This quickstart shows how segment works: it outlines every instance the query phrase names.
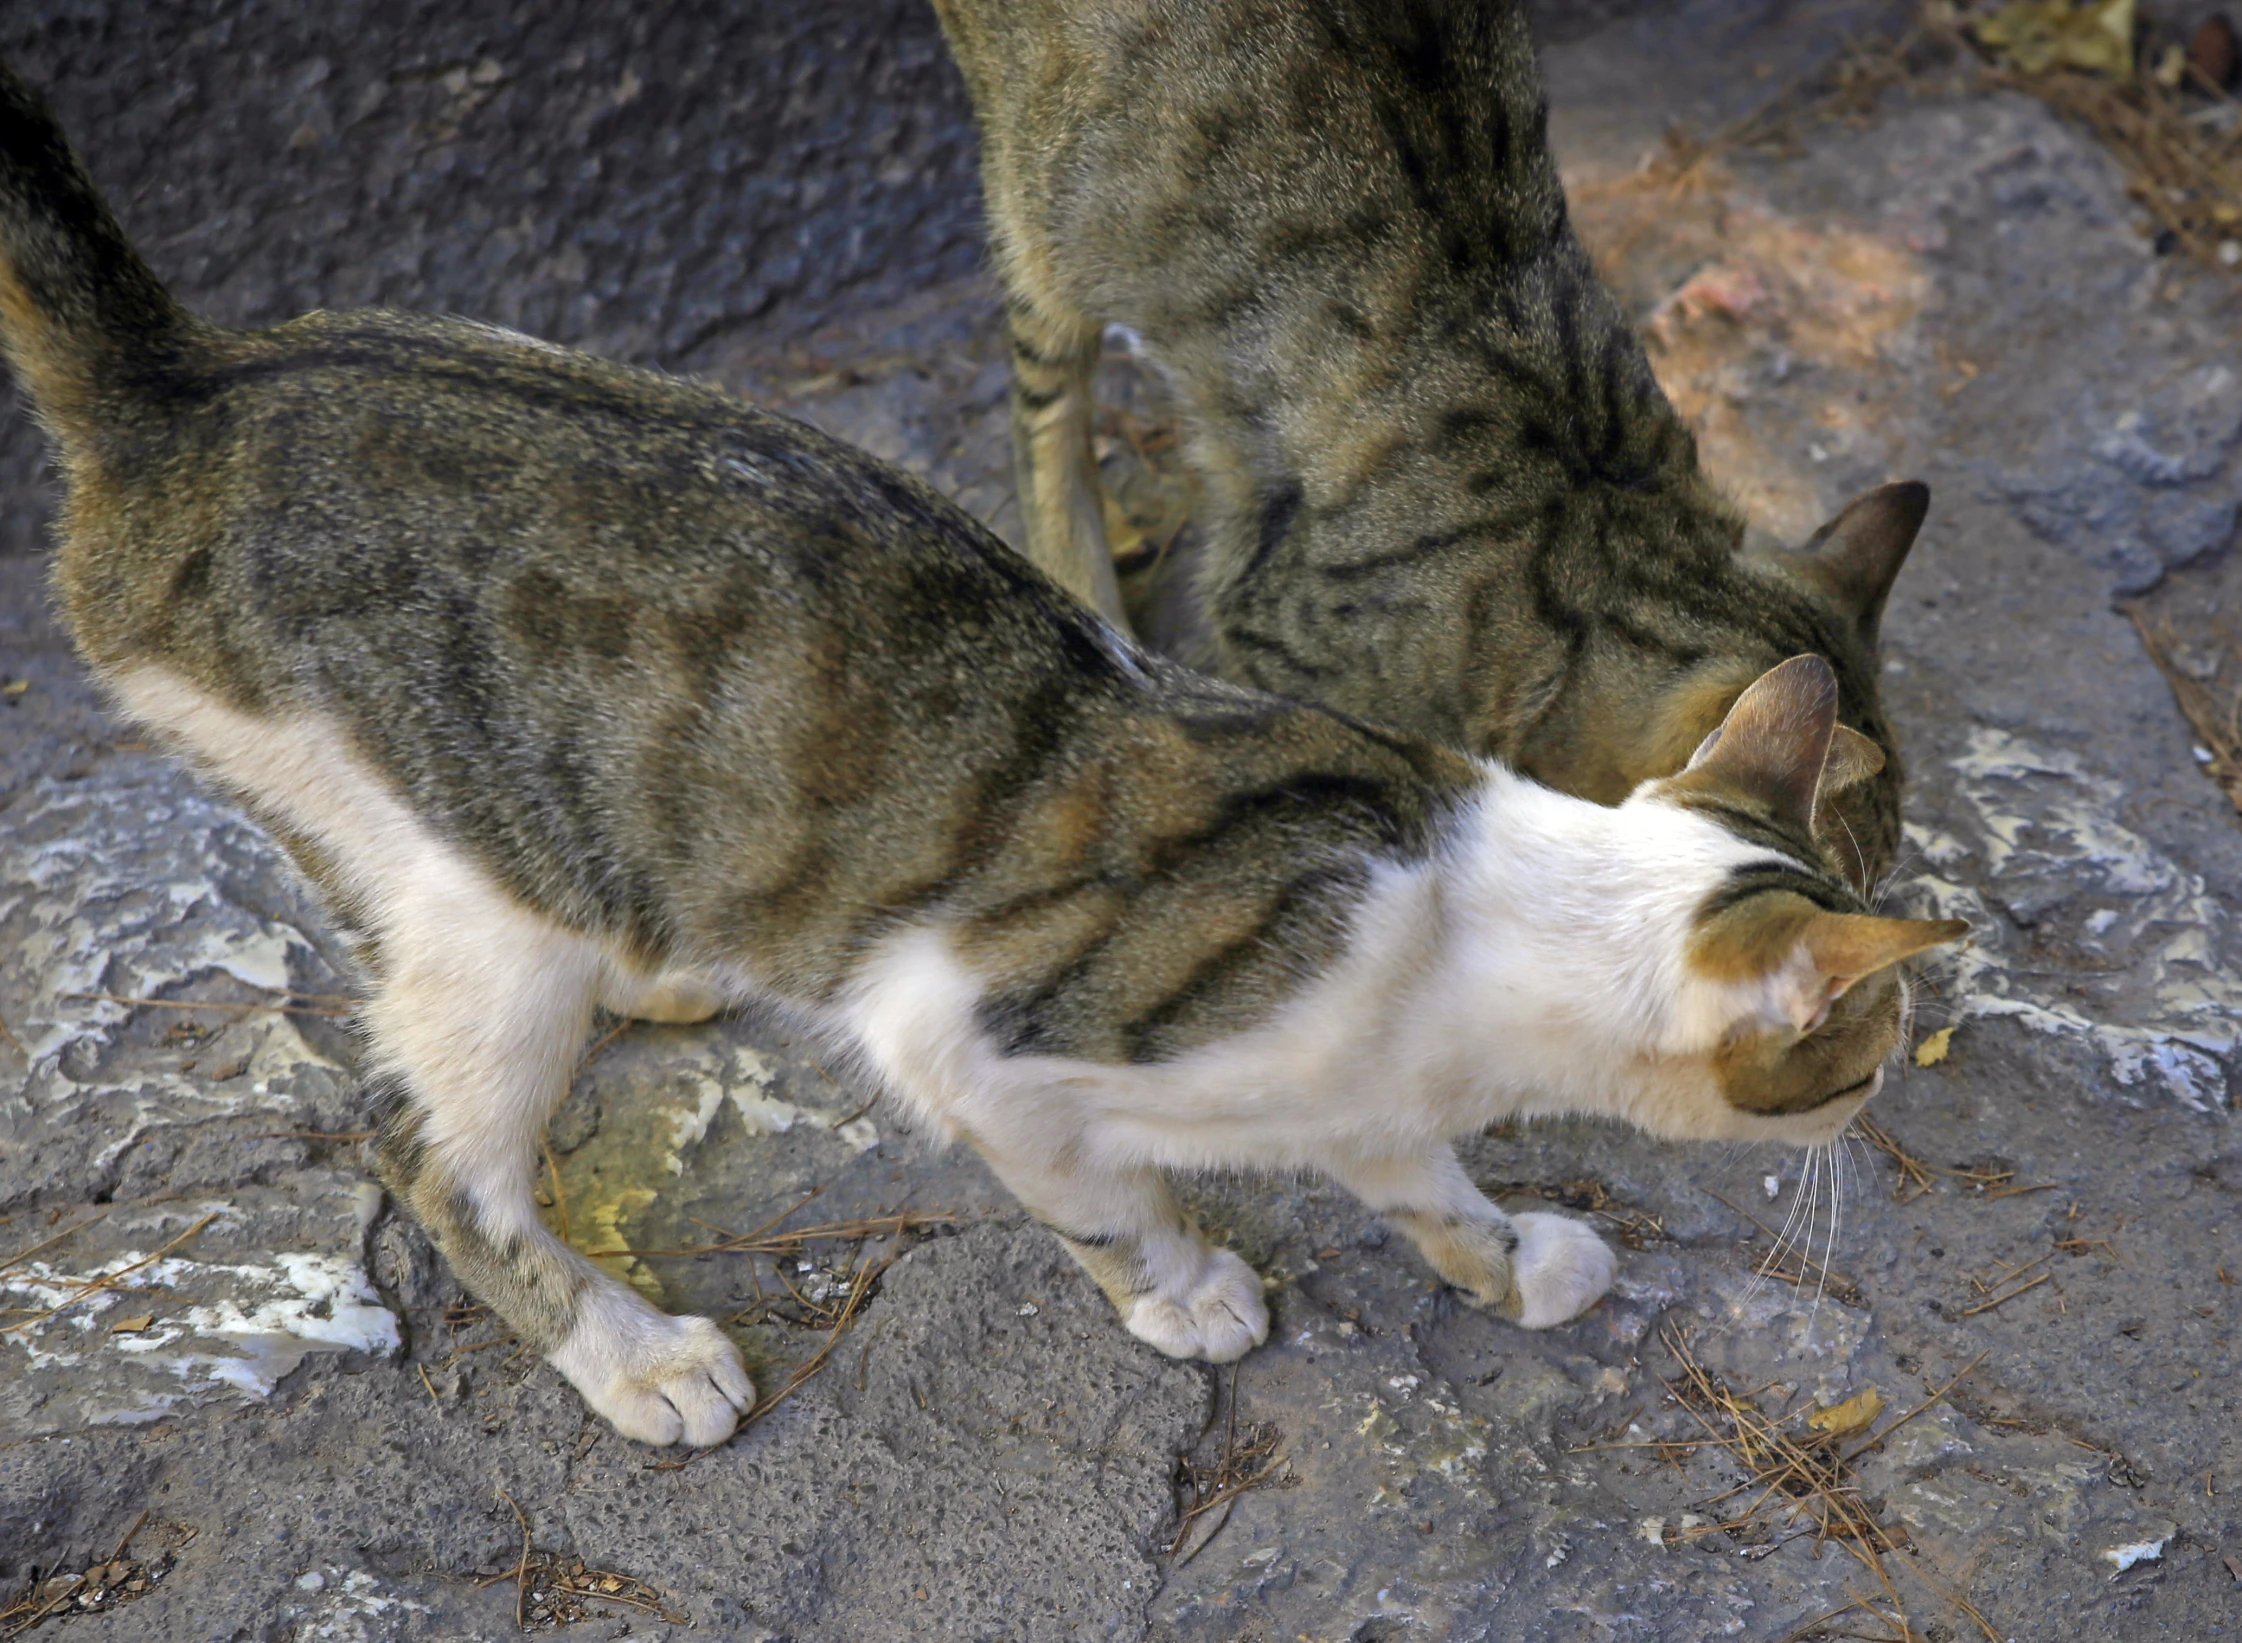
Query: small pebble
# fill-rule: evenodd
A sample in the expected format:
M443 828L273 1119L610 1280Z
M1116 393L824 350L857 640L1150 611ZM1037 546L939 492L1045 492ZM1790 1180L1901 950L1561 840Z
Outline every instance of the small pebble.
M1763 1177L1763 1187L1768 1198L1772 1201L1780 1195L1781 1183L1779 1176L1771 1174Z
M2229 239L2222 241L2218 247L2216 255L2222 265L2232 267L2242 263L2242 242Z

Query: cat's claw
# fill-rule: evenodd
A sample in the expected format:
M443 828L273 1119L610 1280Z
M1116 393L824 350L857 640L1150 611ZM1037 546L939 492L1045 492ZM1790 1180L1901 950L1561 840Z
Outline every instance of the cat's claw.
M755 1390L735 1347L706 1317L653 1315L620 1329L599 1318L585 1318L549 1360L574 1384L591 1408L625 1437L653 1445L710 1446L728 1439L755 1402Z
M1246 1262L1228 1250L1214 1250L1195 1283L1179 1296L1156 1293L1137 1298L1124 1319L1129 1332L1168 1356L1220 1363L1233 1361L1266 1339L1270 1320L1259 1277Z
M1584 1222L1551 1213L1525 1212L1510 1218L1519 1242L1513 1258L1513 1282L1520 1306L1514 1320L1528 1329L1547 1329L1581 1315L1609 1290L1616 1276L1616 1258L1607 1244Z

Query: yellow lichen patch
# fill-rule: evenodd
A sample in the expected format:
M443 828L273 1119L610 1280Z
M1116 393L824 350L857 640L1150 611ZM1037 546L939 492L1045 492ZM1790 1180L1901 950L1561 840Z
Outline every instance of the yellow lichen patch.
M663 1081L659 1094L612 1098L605 1104L599 1129L588 1142L557 1162L566 1217L557 1202L547 1215L555 1230L655 1301L663 1301L659 1276L651 1266L624 1253L640 1241L633 1235L650 1208L673 1189L728 1099L750 1135L786 1131L803 1115L799 1108L768 1093L774 1075L766 1059L751 1047L695 1046Z
M2067 67L2123 79L2131 77L2134 62L2135 0L2012 0L1989 16L1971 19L1967 26L1982 44L1994 50L2008 63L2031 75Z
M663 1298L660 1283L643 1262L623 1253L601 1253L626 1250L629 1246L627 1224L656 1200L657 1194L649 1188L620 1184L607 1196L587 1205L584 1223L579 1234L582 1246L603 1266L658 1302Z

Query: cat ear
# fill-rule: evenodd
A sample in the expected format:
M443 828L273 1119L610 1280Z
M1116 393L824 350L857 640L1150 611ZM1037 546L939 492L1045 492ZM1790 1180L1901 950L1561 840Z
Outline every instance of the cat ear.
M1825 1021L1831 1004L1860 980L1931 947L1960 939L1970 928L1964 921L1887 918L1879 916L1818 912L1803 926L1798 949L1808 961L1801 991L1788 1005L1794 1025L1802 1032L1811 1032Z
M1761 675L1737 698L1721 726L1701 743L1683 772L1755 799L1803 829L1811 829L1815 803L1836 730L1837 685L1833 670L1821 656L1793 657Z
M1880 746L1868 737L1843 724L1838 724L1834 729L1818 789L1820 795L1825 796L1847 789L1879 773L1886 763L1886 755Z
M1929 503L1929 488L1919 481L1886 484L1855 498L1794 554L1782 555L1779 562L1786 571L1851 620L1865 641L1874 644L1889 592L1921 528Z
M1848 985L1929 948L1957 940L1970 931L1967 922L1955 919L1932 920L1882 917L1873 915L1820 912L1805 926L1800 945L1820 972L1832 981Z

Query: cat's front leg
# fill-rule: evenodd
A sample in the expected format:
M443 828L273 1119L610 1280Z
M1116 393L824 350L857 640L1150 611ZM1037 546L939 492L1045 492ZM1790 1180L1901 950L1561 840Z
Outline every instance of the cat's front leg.
M1569 1217L1535 1211L1508 1216L1476 1187L1445 1143L1416 1153L1357 1155L1332 1165L1332 1174L1368 1206L1404 1233L1443 1279L1527 1328L1548 1328L1581 1315L1608 1291L1617 1273L1613 1252L1586 1224Z
M1025 520L1029 559L1115 626L1128 627L1104 525L1103 489L1092 445L1093 419L1092 379L1102 348L1101 328L1051 300L1030 297L1009 277L1005 313L1013 371L1011 409L1017 496Z
M1176 1203L1159 1171L1140 1167L1103 1169L1077 1161L1085 1148L1078 1140L1052 1157L1026 1145L994 1143L976 1134L975 1147L1028 1210L1056 1233L1074 1258L1108 1295L1129 1332L1169 1356L1229 1363L1266 1339L1270 1321L1260 1278L1235 1252L1210 1246L1192 1220Z
M536 1142L581 1048L605 965L589 944L507 903L494 892L471 916L421 920L394 906L383 941L384 977L366 1011L376 1069L387 1099L380 1154L383 1179L429 1232L462 1282L500 1314L522 1344L543 1354L620 1433L645 1443L709 1445L731 1436L755 1395L736 1348L709 1319L667 1315L553 1236L538 1216L531 1189Z

